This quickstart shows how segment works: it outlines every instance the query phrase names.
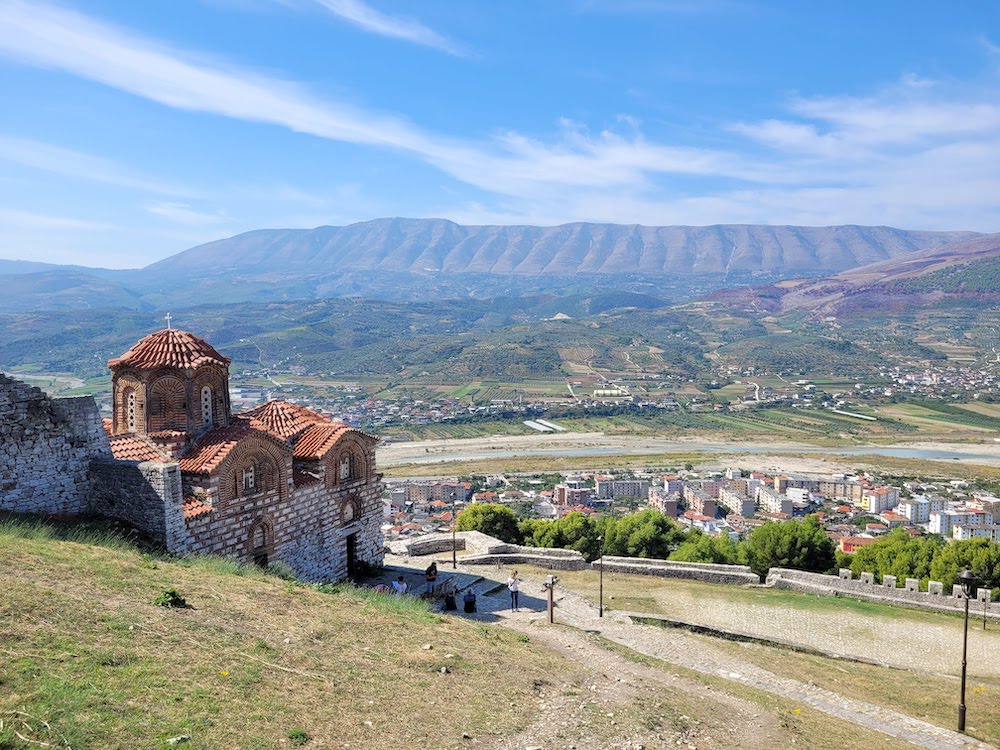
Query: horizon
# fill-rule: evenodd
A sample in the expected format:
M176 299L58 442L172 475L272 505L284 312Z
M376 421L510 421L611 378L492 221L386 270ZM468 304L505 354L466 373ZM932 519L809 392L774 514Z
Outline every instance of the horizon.
M581 224L625 226L623 227L660 228L671 227L701 229L710 229L716 227L788 227L798 229L824 229L853 227L864 228L881 228L905 231L924 231L934 233L972 232L972 230L957 229L951 230L911 230L907 228L882 225L839 224L835 225L798 225L725 223L694 225L656 225L636 223L576 221L550 225L514 224L463 224L441 217L409 217L395 216L361 220L340 225L324 224L312 227L263 227L209 240L194 246L181 249L150 260L144 266L91 266L81 263L53 263L58 266L78 266L97 270L120 271L140 271L151 265L205 245L229 240L242 235L257 232L270 232L297 231L308 232L326 228L341 229L359 225L380 222L403 221L441 221L467 228L473 228L495 226L512 227L517 226L528 226L541 229L552 229ZM4 261L34 263L49 263L28 258L0 258L0 262ZM978 232L981 237L1000 232Z
M89 0L56 3L10 0L0 7L0 67L7 110L0 131L0 258L111 268L138 268L203 243L267 227L345 226L379 217L444 217L459 224L555 226L581 222L643 225L888 226L915 230L996 232L1000 227L1000 104L1000 8L989 4L942 9L929 2L803 8L789 0L751 3L741 0L562 0L541 6L448 2L413 7L399 0L179 0L168 7Z

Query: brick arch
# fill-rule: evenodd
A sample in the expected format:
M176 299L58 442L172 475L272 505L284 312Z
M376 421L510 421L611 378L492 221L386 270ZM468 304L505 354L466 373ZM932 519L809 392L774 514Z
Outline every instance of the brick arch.
M147 407L149 432L157 432L163 430L187 430L188 426L187 403L187 393L184 381L173 375L164 375L152 382L149 388L149 397Z
M244 544L244 555L251 560L255 560L258 555L263 554L269 558L274 555L274 542L273 521L267 514L257 517L248 528L247 538Z
M205 366L195 372L193 383L193 391L194 407L192 411L194 418L194 424L200 429L225 426L229 425L228 404L228 382L225 372L219 368L211 366ZM207 387L211 392L210 410L212 419L210 425L206 425L204 419L202 392Z
M344 527L360 521L362 513L362 507L360 498L356 495L351 495L340 505L339 520L339 526Z
M328 457L325 468L328 486L333 486L349 482L365 481L370 478L371 468L374 464L374 457L366 445L356 437L349 435L339 441ZM350 471L348 477L342 479L342 464L345 459L349 461Z
M222 477L220 483L220 493L222 501L230 501L245 497L253 497L265 493L277 493L282 500L287 499L288 491L288 468L286 464L286 457L282 453L280 447L260 438L250 438L232 450L220 470ZM251 465L255 467L255 479L257 486L251 494L244 490L244 470Z
M120 434L132 432L144 433L146 425L145 416L145 401L143 384L139 380L132 377L120 377L115 382L114 389L113 430L114 434ZM130 402L134 407L134 419L130 421Z

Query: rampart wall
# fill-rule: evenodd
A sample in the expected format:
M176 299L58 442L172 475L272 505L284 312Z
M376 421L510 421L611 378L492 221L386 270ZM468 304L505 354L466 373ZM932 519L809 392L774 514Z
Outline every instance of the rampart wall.
M760 578L747 566L683 562L654 559L605 556L603 560L603 566L606 572L659 576L735 585L759 584ZM598 560L591 564L596 570L601 567L602 561Z
M854 579L850 570L843 568L838 576L781 568L772 568L767 575L767 585L777 588L820 595L843 597L928 610L954 612L964 610L964 598L959 587L955 586L950 596L944 594L942 583L930 581L927 592L920 591L918 579L906 579L903 587L898 587L895 576L884 576L881 584L876 584L872 573L862 573L860 578ZM980 588L970 606L977 617L982 617L984 612L987 618L1000 621L1000 604L990 602L991 589Z
M111 458L110 447L93 397L53 399L39 389L0 374L0 510L51 515L77 515L87 513L91 484L90 465L93 460Z

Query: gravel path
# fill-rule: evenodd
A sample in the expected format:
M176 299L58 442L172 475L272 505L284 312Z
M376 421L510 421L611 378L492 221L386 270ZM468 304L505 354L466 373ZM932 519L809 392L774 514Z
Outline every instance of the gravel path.
M691 634L633 623L626 617L611 612L601 619L593 603L568 591L560 590L557 597L556 622L584 631L595 632L634 651L703 673L713 675L786 698L798 705L807 705L832 716L930 750L956 750L960 748L977 748L988 750L993 746L883 707L846 697L810 684L777 675L712 646ZM526 608L519 612L510 612L506 590L491 596L485 593L495 588L496 583L487 582L479 585L479 618L495 619L501 624L521 631L533 624L532 635L543 631L536 624L545 617L540 581L526 579L522 597L529 595ZM500 582L497 571L483 567L466 571Z

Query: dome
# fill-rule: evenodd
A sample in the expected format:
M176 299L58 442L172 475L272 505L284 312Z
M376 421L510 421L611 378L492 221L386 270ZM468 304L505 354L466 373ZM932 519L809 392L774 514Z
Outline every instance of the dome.
M175 329L164 329L143 338L120 357L109 360L108 364L109 368L129 367L139 370L149 370L164 367L192 370L206 364L215 364L227 367L232 360L218 353L212 346L202 339L189 332Z

